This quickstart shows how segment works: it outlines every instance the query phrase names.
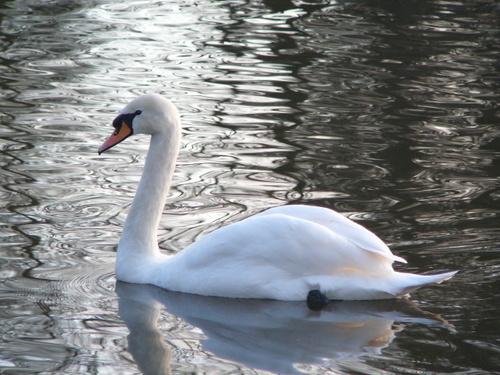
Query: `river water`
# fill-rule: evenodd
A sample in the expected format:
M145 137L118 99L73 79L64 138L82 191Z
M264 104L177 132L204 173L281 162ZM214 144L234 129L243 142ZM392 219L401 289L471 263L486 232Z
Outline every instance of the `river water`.
M0 374L294 374L500 374L500 202L499 181L500 159L498 6L494 0L462 1L119 1L13 0L0 3ZM113 271L115 249L126 212L135 191L148 145L145 138L135 136L101 157L95 151L111 131L111 120L129 100L144 92L158 92L170 98L180 109L184 128L181 155L159 233L160 245L174 253L212 230L273 206L299 202L333 208L372 230L410 264L398 268L412 272L460 270L451 281L416 291L408 301L340 302L319 313L309 312L303 303L228 300L171 293L154 287L116 283Z

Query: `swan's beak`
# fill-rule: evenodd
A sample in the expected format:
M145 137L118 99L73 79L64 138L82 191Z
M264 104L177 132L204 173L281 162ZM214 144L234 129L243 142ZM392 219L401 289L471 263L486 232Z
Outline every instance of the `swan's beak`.
M102 144L98 150L99 155L110 148L121 142L133 134L133 130L126 122L122 121L122 123L118 130L117 128L112 135Z

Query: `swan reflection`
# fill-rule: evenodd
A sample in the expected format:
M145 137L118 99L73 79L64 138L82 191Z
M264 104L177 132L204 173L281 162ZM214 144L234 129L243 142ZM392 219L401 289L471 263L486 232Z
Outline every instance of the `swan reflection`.
M170 374L171 350L156 325L162 308L192 325L201 329L206 337L202 344L204 349L224 358L255 368L283 374L300 374L293 364L324 364L327 360L352 359L369 354L380 354L381 350L389 345L401 327L395 328L394 323L415 323L444 326L446 322L438 316L423 311L407 300L349 301L332 302L325 310L317 312L309 310L304 302L287 302L268 300L229 299L194 295L172 292L153 286L117 282L116 291L119 297L119 313L130 331L128 338L128 349L143 374Z

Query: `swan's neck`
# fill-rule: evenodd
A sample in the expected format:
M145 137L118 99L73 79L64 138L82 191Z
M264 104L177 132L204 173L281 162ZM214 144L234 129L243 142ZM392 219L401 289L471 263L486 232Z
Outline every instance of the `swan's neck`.
M152 135L150 145L141 179L135 196L126 219L118 247L117 262L117 273L131 272L157 258L160 254L157 239L157 232L165 202L171 183L180 144L180 130L176 129L171 133L159 133Z

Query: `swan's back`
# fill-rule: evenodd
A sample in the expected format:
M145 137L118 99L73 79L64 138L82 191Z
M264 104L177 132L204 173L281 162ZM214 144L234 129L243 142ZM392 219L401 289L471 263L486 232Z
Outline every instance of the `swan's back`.
M322 289L333 299L367 299L396 297L407 286L391 267L395 257L380 239L364 228L331 210L304 206L286 206L270 210L217 230L182 251L164 265L169 271L157 272L165 277L153 280L154 284L185 292L232 297L267 298L286 300L304 300L311 289ZM401 285L392 285L395 281Z
M297 205L289 205L272 208L257 215L258 216L273 214L281 214L309 221L323 226L329 229L333 234L341 234L357 245L361 248L384 257L391 261L407 262L403 259L394 255L383 241L370 231L335 211L330 209L315 206Z

